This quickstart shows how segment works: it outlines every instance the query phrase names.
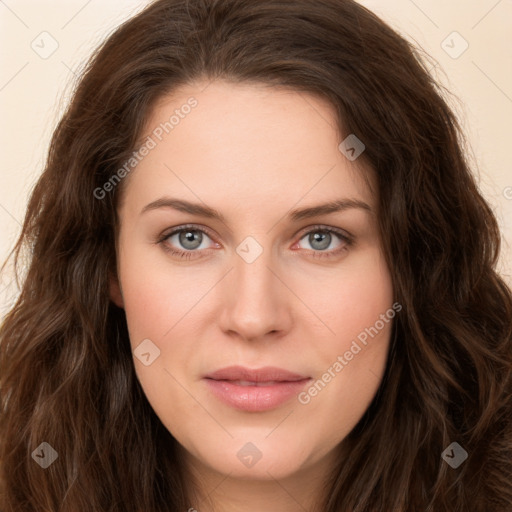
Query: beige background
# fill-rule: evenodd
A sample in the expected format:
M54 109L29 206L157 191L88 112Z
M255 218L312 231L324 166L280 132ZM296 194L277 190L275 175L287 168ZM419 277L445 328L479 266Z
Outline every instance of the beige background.
M64 0L56 1L0 0L0 113L1 117L0 218L0 260L4 260L20 230L28 195L42 169L50 137L67 100L81 66L94 48L123 21L142 9L149 2L130 0ZM429 53L437 63L431 72L462 101L455 106L472 146L471 153L481 188L496 212L503 234L503 251L499 269L512 284L512 171L509 156L512 113L512 0L364 0L360 2L378 14L409 39L413 40ZM0 281L0 319L6 311L15 291L7 275Z

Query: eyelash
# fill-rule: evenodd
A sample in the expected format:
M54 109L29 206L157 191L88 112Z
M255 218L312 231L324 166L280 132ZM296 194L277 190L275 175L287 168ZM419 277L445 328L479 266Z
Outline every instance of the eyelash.
M304 232L299 239L300 242L306 235L317 232L333 234L339 237L344 244L342 247L328 252L324 251L313 251L312 258L331 258L335 257L353 245L354 241L353 237L335 228L317 225L312 227L309 231ZM164 250L174 256L184 259L191 259L195 253L200 252L196 250L182 251L173 249L164 243L175 234L187 231L198 231L207 235L208 237L213 238L211 234L206 230L193 225L184 225L161 237L155 243L162 245Z

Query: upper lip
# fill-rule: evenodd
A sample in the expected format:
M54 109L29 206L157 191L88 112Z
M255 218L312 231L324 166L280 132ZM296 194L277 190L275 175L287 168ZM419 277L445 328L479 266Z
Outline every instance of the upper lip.
M303 380L309 378L305 376L280 368L268 366L257 369L252 369L240 366L230 366L215 371L206 375L205 378L216 380L243 381L254 382L268 382L272 381L283 382L290 382Z

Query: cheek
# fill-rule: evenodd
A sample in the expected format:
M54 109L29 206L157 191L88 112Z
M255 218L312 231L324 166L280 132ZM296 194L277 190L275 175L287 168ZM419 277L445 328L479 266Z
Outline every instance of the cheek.
M120 270L123 293L124 305L130 337L133 346L141 338L152 338L160 341L200 300L205 291L205 275L191 270L185 273L182 268L173 269L171 265L162 263L162 258L153 260L146 255L134 252L121 261Z
M323 324L322 329L327 334L324 338L328 343L330 350L346 350L352 339L367 328L371 327L393 305L393 288L389 271L380 250L377 248L354 255L332 271L314 279L315 287L311 286L312 278L300 280L301 286L298 290L298 295L307 298L307 304Z

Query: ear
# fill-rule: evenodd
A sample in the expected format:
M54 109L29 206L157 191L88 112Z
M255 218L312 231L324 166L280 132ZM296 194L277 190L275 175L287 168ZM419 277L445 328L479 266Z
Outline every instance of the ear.
M121 287L118 278L110 272L109 277L109 294L112 301L120 308L124 308L124 304Z

